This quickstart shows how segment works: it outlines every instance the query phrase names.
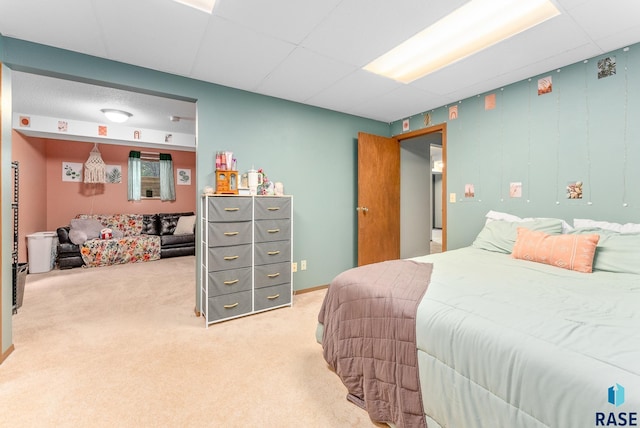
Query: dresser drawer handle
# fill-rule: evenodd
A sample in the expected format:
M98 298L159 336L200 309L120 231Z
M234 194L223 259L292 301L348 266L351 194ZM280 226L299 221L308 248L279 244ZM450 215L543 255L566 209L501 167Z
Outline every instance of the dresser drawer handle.
M278 294L271 296L267 296L267 299L272 300L276 299L280 297L280 294Z
M278 273L270 274L267 275L268 278L275 278L279 276L280 275L279 271Z
M229 208L224 208L224 210L230 212L234 211L238 211L241 209L237 207L227 207Z
M226 256L225 255L224 260L229 261L234 260L239 258L239 256L235 255L237 256Z
M268 229L267 232L270 233L279 233L280 231L280 229Z
M277 255L281 252L279 250L277 251L270 251L266 253L269 255Z
M276 211L280 209L280 207L268 207L267 210L270 211Z
M239 279L235 279L235 280L226 281L222 282L226 285L231 285L235 284L239 282Z
M235 231L237 232L224 232L224 235L227 236L234 236L239 234L239 232Z
M228 305L224 305L224 308L227 309L232 309L238 306L239 304L237 301L236 303Z

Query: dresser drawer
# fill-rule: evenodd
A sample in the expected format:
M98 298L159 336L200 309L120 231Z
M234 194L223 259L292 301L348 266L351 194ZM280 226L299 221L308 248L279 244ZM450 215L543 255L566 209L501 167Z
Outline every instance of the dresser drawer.
M290 304L291 302L291 283L283 284L269 287L265 287L255 290L255 311L258 311L278 306Z
M250 266L245 268L235 269L213 272L208 273L208 289L209 297L243 291L251 290L251 280L252 270Z
M263 242L285 240L289 240L291 236L291 221L288 219L277 219L273 220L255 220L255 242Z
M251 291L245 291L213 297L209 297L207 308L208 311L207 318L209 322L226 318L238 316L250 313L252 312L252 295Z
M209 272L222 270L233 269L244 267L250 267L252 260L251 254L252 244L244 244L240 245L223 247L212 247L208 249L208 266Z
M291 252L290 241L273 241L275 242L255 243L255 266L260 265L285 262L291 260Z
M263 197L255 197L255 220L270 219L276 219L291 218L291 198L287 197L272 197L267 196Z
M208 197L208 221L250 221L252 218L252 199L248 197L227 196L229 197L219 196L221 197Z
M208 222L208 246L211 247L235 245L244 244L250 244L252 239L252 223L249 221L245 221L241 222Z
M283 263L279 263L256 266L254 274L254 279L255 287L257 288L276 285L291 282L291 262L285 262Z

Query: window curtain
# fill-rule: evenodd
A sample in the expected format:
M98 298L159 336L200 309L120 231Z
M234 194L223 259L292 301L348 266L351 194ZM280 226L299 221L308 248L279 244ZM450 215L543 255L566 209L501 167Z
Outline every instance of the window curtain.
M141 155L140 151L130 151L128 161L128 200L133 201L137 201L141 200Z
M160 197L162 201L172 201L176 200L172 158L170 154L166 154L160 153L159 159L160 171Z

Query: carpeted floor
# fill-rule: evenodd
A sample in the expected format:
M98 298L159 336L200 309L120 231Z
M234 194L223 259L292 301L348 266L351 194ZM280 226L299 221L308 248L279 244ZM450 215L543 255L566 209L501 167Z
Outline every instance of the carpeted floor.
M382 427L370 421L366 413L345 400L346 390L336 375L328 369L314 335L318 313L325 291L315 291L295 296L293 308L284 308L205 327L203 319L195 316L195 257L180 257L152 262L85 269L58 270L27 276L23 305L13 317L13 341L16 349L0 367L0 400L2 425L20 427Z

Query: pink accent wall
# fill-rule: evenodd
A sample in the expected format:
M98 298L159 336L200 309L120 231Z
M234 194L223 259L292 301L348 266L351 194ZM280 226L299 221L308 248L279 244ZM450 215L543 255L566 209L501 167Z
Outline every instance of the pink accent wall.
M118 184L86 184L82 182L62 182L62 162L85 163L94 143L67 141L26 137L13 130L12 159L20 161L20 213L19 236L21 237L19 262L26 261L26 235L39 231L55 231L58 227L67 225L78 214L90 213L97 214L132 213L159 213L196 211L197 198L195 184L196 153L192 152L169 150L145 149L141 150L168 153L172 155L174 171L179 168L191 170L191 185L179 185L176 179L176 201L144 200L133 202L127 200L127 164L129 151L142 149L122 145L97 144L103 160L108 165L121 165L122 181Z

